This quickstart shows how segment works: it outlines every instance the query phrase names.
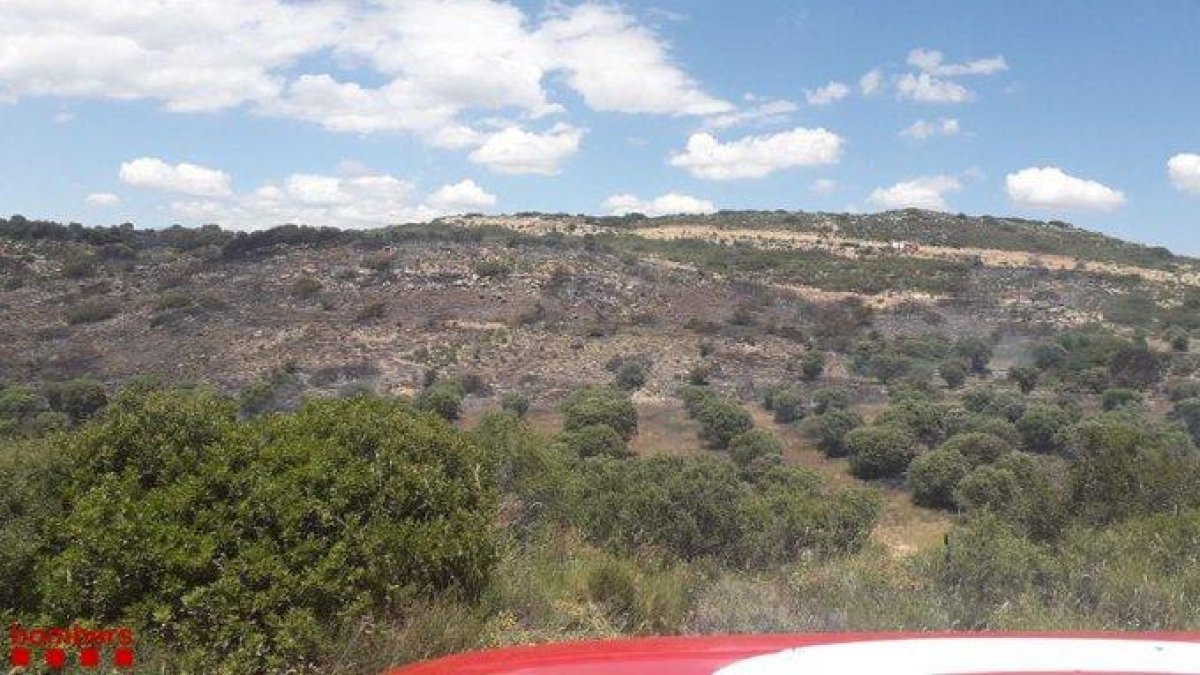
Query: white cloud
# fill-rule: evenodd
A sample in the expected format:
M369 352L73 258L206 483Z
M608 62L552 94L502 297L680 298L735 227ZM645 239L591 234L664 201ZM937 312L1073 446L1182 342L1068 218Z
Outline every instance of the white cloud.
M1120 192L1095 181L1074 177L1055 167L1031 167L1006 176L1006 188L1009 198L1019 206L1063 210L1090 210L1109 211L1121 206L1125 201L1124 195Z
M768 135L748 136L725 143L708 133L697 133L690 136L685 150L672 155L669 160L671 165L685 169L696 177L717 180L763 177L776 171L792 167L835 164L840 160L843 139L836 134L825 129L796 128L790 131Z
M942 52L935 50L927 50L918 48L911 51L907 59L908 64L934 76L943 77L954 77L970 75L988 75L1007 70L1008 66L1003 56L997 56L976 60L961 64L948 64L944 62L944 56Z
M496 204L497 197L485 191L471 180L443 186L422 200L417 200L412 182L385 174L363 175L350 177L313 174L293 174L276 183L265 184L250 192L217 199L195 199L171 203L170 208L176 216L195 223L216 222L233 229L250 230L263 229L287 223L337 227L347 229L374 228L403 222L424 222L443 215L478 210Z
M1167 164L1169 177L1173 185L1179 190L1196 194L1200 194L1200 154L1188 153L1181 153L1170 158Z
M472 180L467 179L458 183L442 186L425 201L433 209L450 213L474 212L493 206L497 203L497 197L485 191Z
M592 2L571 6L555 4L539 15L500 0L396 0L365 2L296 2L289 0L158 0L151 2L72 0L4 0L0 25L0 101L42 96L158 101L170 111L211 111L243 106L257 114L306 120L333 131L357 133L409 132L440 148L475 149L489 140L478 127L478 116L497 112L527 120L564 111L547 86L557 76L595 110L629 113L707 116L732 112L734 106L709 94L676 63L666 42L618 5Z
M119 171L120 180L132 186L148 188L197 196L219 197L231 194L230 177L225 172L187 163L171 165L158 158L143 157L121 164Z
M838 184L834 179L822 178L813 181L808 187L809 191L819 195L830 195L838 189Z
M793 113L798 110L798 106L793 102L784 100L766 100L758 103L758 99L751 98L750 101L758 104L737 111L705 118L705 126L709 128L722 129L742 125L751 125L762 126L787 122Z
M920 177L900 182L886 188L877 188L869 195L868 200L873 205L883 209L918 208L945 212L949 208L944 197L944 193L961 190L961 182L952 176L939 175L927 177Z
M924 140L934 136L955 136L961 132L961 126L958 120L953 118L940 118L942 119L930 122L922 119L915 122L900 132L900 136L917 140Z
M116 195L111 193L90 193L85 200L87 205L101 207L110 207L118 205L121 199Z
M665 48L657 36L615 5L586 2L569 9L559 6L538 30L536 36L544 45L550 66L565 69L569 86L581 94L586 104L594 110L675 115L709 115L730 112L734 106L705 93L698 84L671 63Z
M935 78L925 71L919 74L905 73L896 80L897 96L902 99L906 99L918 102L937 103L960 103L972 100L973 94L965 87L952 81Z
M863 96L871 97L882 91L885 82L883 74L881 70L877 68L864 74L859 80L859 88Z
M804 89L806 100L809 105L818 106L822 106L829 105L844 98L850 94L850 87L844 83L833 81L815 90Z
M566 159L576 153L584 133L581 129L560 122L544 134L529 132L517 127L509 127L488 137L484 143L469 156L471 161L484 165L500 173L519 174L555 175L561 171L560 164Z
M698 199L688 195L671 192L648 201L644 201L631 194L620 194L609 197L604 203L604 207L611 215L624 215L630 213L639 213L649 216L655 216L677 214L708 214L717 211L713 201Z

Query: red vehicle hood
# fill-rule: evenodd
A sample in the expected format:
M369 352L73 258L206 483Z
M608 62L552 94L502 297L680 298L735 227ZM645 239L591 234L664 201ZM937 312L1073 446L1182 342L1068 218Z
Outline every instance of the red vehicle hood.
M849 633L646 638L523 646L461 654L391 670L388 675L438 675L452 673L467 675L667 675L760 675L848 673L1145 673L1200 673L1200 632L1190 633Z

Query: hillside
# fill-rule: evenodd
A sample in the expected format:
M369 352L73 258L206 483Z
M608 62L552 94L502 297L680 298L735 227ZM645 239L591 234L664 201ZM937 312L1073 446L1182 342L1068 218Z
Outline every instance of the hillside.
M289 226L268 230L88 228L15 218L0 221L0 450L0 541L21 542L0 555L0 582L37 575L37 589L0 595L0 606L20 616L117 617L137 625L162 655L181 654L197 669L253 670L263 663L321 672L371 672L388 664L478 646L616 634L907 628L1195 628L1200 617L1185 599L1197 583L1194 542L1200 493L1199 262L1054 223L904 211L869 216L759 212L646 219L531 214L462 217L360 232ZM125 574L122 540L149 540L129 591L89 579ZM76 583L87 603L57 599L48 590ZM213 625L206 615L251 614L243 623ZM188 562L198 541L221 563ZM197 593L187 604L156 589L178 587ZM218 658L204 649L215 642L239 647ZM1158 548L1146 559L1128 555L1150 541ZM222 594L248 578L245 593ZM117 525L88 530L98 517Z

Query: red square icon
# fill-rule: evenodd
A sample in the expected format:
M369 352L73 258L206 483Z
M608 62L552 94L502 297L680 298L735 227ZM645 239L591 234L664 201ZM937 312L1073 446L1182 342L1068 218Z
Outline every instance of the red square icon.
M113 658L115 666L123 668L131 668L134 664L134 653L132 649L127 647L122 647L115 650Z
M100 654L98 649L93 647L81 650L79 655L80 665L85 668L93 668L98 666L100 661Z
M64 667L66 658L65 657L65 652L61 649L54 648L48 649L44 652L44 660L46 665L51 668L56 669Z
M30 664L30 653L28 649L21 647L14 647L10 653L10 665L13 667L28 667Z

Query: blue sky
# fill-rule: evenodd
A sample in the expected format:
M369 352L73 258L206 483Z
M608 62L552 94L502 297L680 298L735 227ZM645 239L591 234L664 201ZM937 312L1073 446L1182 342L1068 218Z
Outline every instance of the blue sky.
M211 222L247 230L289 220L360 228L463 211L669 212L743 208L874 211L909 205L959 212L1051 218L1200 255L1200 2L780 2L656 1L618 4L501 3L490 0L398 0L378 3L203 0L118 3L0 1L0 211L101 225L129 220L146 227Z

